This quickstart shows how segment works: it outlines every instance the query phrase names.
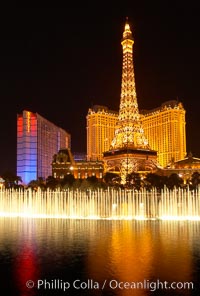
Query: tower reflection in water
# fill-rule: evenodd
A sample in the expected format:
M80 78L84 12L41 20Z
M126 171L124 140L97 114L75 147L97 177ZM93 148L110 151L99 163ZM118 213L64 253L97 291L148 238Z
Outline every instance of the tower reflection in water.
M197 237L198 225L170 222L155 223L142 221L134 223L126 221L122 223L116 222L109 234L105 235L106 229L103 235L95 238L95 234L91 241L92 249L96 249L96 253L88 251L88 273L99 280L103 281L109 269L112 276L109 280L115 279L119 282L124 282L135 283L142 282L137 286L141 287L146 284L146 288L150 282L158 280L162 282L166 281L170 282L187 282L192 281L193 268L194 268L192 260L193 254L193 247L192 245L193 235ZM117 295L142 295L147 295L147 289L139 289L124 289L117 289ZM181 290L182 295L188 295L189 291ZM94 248L94 237L96 246ZM165 295L175 295L169 293Z
M0 265L4 260L4 267L11 266L12 273L1 272L5 279L4 287L9 288L9 283L13 280L14 295L27 296L38 296L38 290L26 288L26 281L30 279L34 281L45 278L51 280L58 278L64 281L72 282L77 279L87 282L89 278L102 284L106 278L107 283L103 294L98 290L82 290L80 295L116 295L120 296L136 295L141 296L150 294L149 289L124 289L109 287L109 282L113 280L120 282L145 282L158 280L172 282L193 282L197 286L199 268L198 263L200 259L199 227L198 222L174 221L129 221L87 220L45 219L0 218L0 248L1 254ZM46 289L44 295L64 295L63 291L57 290L53 292ZM175 295L173 291L160 290L154 295ZM176 291L176 295L195 295L184 289ZM68 295L78 295L78 291L71 289Z

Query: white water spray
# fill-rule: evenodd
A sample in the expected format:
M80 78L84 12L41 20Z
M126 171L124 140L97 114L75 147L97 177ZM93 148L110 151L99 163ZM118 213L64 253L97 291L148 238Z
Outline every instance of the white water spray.
M155 189L148 191L145 188L139 191L131 190L117 190L113 189L103 190L88 190L84 191L76 190L59 190L53 191L49 190L45 191L40 190L34 191L30 189L24 190L0 189L0 216L13 217L53 218L78 219L119 219L123 220L134 219L154 219L177 220L200 220L200 186L198 189L191 191L188 189L176 189L172 190L164 189L160 193Z

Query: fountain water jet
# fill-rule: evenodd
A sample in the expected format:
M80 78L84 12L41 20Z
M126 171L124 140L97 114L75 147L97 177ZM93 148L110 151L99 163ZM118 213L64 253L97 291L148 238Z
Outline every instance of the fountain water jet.
M0 189L0 216L15 217L51 218L76 219L120 219L124 220L133 219L152 219L175 220L200 220L200 186L198 189L191 191L188 189L176 189L170 190L166 188L160 192L155 189L148 191L145 188L139 191L122 189L92 190L81 191L79 190L62 190L50 191L52 190L43 191L39 189L36 191L29 189L22 190L4 189Z

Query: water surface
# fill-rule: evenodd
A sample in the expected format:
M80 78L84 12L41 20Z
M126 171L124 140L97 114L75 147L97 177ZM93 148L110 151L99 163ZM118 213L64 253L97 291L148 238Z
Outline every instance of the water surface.
M199 238L200 230L200 222L180 221L169 222L165 221L149 221L89 220L47 219L6 218L0 218L0 272L1 280L0 285L1 291L5 291L4 295L16 296L83 295L138 296L153 295L200 295L200 242Z

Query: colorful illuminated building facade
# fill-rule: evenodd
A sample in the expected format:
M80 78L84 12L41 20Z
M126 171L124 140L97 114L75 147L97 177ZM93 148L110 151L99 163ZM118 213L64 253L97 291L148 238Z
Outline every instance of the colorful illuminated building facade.
M175 100L165 102L158 108L151 110L144 110L140 112L144 131L145 134L148 139L150 145L154 150L158 151L158 162L162 167L166 167L172 160L177 161L183 159L186 155L186 127L185 114L186 112L181 103Z
M69 148L67 149L60 149L58 153L53 156L52 167L52 176L57 179L63 179L66 175L70 174L74 176L75 179L86 179L89 177L95 176L98 180L103 178L104 165L103 167L103 161L93 161L79 160L75 161L70 149Z
M111 142L114 136L115 127L118 114L118 112L110 110L105 106L95 105L93 107L88 110L88 113L86 118L87 122L87 161L91 160L93 161L98 160L102 160L103 158L103 152L107 151L109 148L111 144Z
M69 133L54 124L38 114L28 111L24 110L22 113L17 115L17 176L21 177L24 184L28 184L31 180L38 180L40 177L44 179L52 175L52 170L51 166L52 160L53 155L62 147L67 148L71 146L71 137Z

